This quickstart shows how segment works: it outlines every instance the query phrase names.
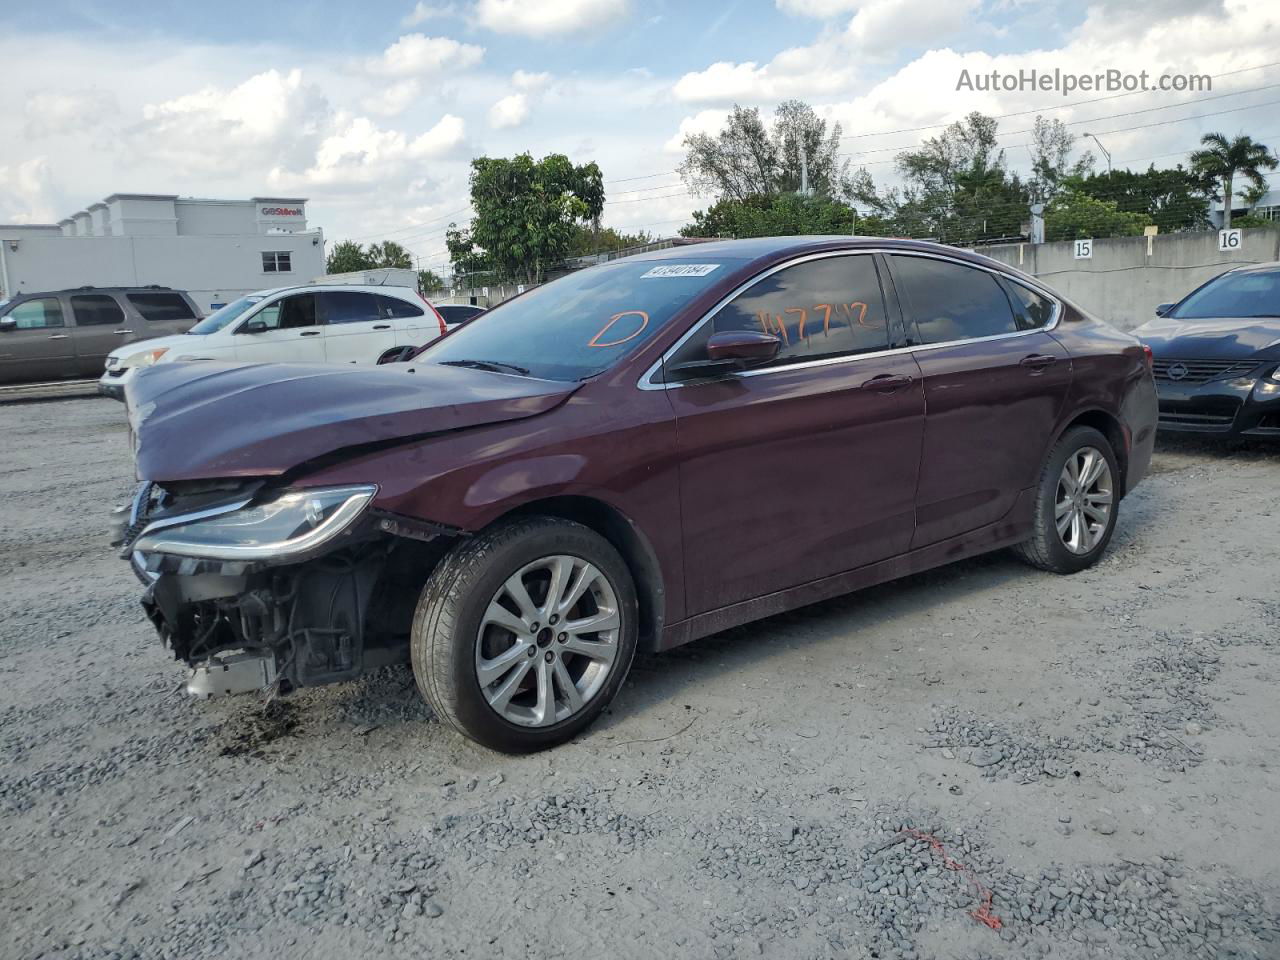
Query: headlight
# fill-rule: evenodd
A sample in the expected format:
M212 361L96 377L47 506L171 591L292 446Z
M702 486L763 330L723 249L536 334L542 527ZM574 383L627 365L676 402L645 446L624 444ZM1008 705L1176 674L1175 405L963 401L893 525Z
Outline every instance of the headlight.
M1268 375L1268 379L1274 382L1280 383L1280 366L1278 366Z
M163 347L134 353L120 359L116 362L127 367L143 367L152 365L168 352L169 348ZM109 362L107 366L115 366Z
M186 557L227 560L256 560L285 558L311 550L336 536L349 527L374 496L378 488L373 485L354 486L287 491L272 500L204 519L197 519L156 530L147 529L133 546L140 553L158 553Z

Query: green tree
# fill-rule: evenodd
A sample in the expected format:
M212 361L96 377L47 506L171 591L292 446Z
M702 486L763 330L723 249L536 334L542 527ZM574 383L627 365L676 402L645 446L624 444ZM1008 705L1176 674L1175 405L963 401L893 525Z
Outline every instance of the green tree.
M430 270L420 270L418 273L418 286L419 292L426 293L437 290L443 289L446 285L443 279Z
M1224 228L1230 229L1235 177L1239 175L1259 189L1267 183L1262 170L1275 170L1280 164L1265 146L1244 135L1229 139L1221 133L1213 132L1204 135L1201 139L1203 149L1195 151L1190 158L1193 170L1211 177L1222 184L1222 197L1224 205Z
M678 171L691 193L741 201L753 196L800 190L803 168L807 168L808 185L816 195L844 198L848 191L848 163L838 157L841 134L840 124L829 126L809 105L797 100L788 100L776 107L770 127L766 127L758 109L734 106L724 128L718 134L691 134L682 141L687 154Z
M875 225L857 219L852 205L824 197L806 197L793 193L777 193L770 195L755 195L740 199L729 198L721 199L705 211L695 211L692 222L681 229L680 234L687 237L730 237L734 238L822 234L853 234L856 223L859 228Z
M1100 200L1076 190L1067 189L1049 203L1045 212L1046 241L1053 241L1100 237L1131 236L1140 235L1150 219L1144 214L1121 211L1115 200Z
M345 240L333 245L326 259L326 273L331 274L352 272L368 269L372 264L368 255L361 244L349 240Z
M658 238L644 231L633 234L624 233L610 227L600 228L579 224L574 227L574 237L567 255L572 257L588 255L605 252L614 252L654 242Z
M372 268L393 268L410 269L414 266L412 256L407 249L394 241L387 240L380 243L374 243L369 246L367 253Z
M548 268L564 260L571 249L579 225L597 220L603 211L604 191L601 172L594 162L576 166L562 154L551 154L536 162L528 152L512 158L474 158L470 177L471 201L474 213L468 232L456 231L456 248L465 259L484 254L501 277L539 283Z
M1145 214L1147 224L1157 225L1162 233L1199 230L1209 227L1208 206L1213 193L1213 180L1179 166L1160 170L1153 165L1146 171L1115 170L1081 177L1072 175L1062 182L1071 189L1096 199L1115 201L1118 211Z

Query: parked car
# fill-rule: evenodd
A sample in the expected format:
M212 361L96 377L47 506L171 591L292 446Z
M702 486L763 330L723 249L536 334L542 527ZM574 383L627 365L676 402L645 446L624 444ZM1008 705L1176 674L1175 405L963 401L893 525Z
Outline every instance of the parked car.
M250 363L285 361L376 365L383 353L403 345L418 346L443 333L447 326L431 305L410 288L385 286L309 285L266 290L238 298L211 314L182 335L159 338L112 351L106 358L105 370L100 370L99 393L123 400L126 386L139 369L161 363L195 360L231 360Z
M1233 438L1242 437L1280 438L1280 263L1272 263L1232 269L1200 286L1176 304L1164 304L1156 309L1157 318L1133 331L1153 351L1155 376L1159 399L1159 427L1161 431L1195 433Z
M106 358L112 351L151 337L183 333L201 316L193 301L184 292L158 286L138 287L82 288L21 294L0 302L0 385L82 378L93 379L101 375Z
M486 308L467 304L440 304L435 307L445 321L449 328L468 321L485 312Z
M1097 562L1114 531L1119 503L1146 473L1154 441L1157 402L1147 354L1137 340L1097 321L1037 281L992 260L929 243L861 238L796 237L718 242L648 253L581 270L508 301L438 341L411 362L364 368L156 366L131 384L140 490L121 519L120 548L144 582L146 612L176 656L194 668L188 689L199 694L302 687L352 678L382 664L411 661L420 690L444 722L493 749L522 752L558 744L586 728L620 689L637 649L664 650L739 624L1004 546L1041 569L1070 574Z

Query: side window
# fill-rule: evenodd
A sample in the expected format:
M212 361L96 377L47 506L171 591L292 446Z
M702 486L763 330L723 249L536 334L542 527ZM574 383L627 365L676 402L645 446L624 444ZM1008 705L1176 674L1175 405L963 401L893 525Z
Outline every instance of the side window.
M383 315L388 318L409 318L422 316L424 312L420 307L397 298L386 296L379 296L378 299L382 307Z
M719 310L708 324L680 348L672 364L694 359L705 352L705 343L712 333L741 330L773 333L783 342L773 367L820 359L883 350L889 347L885 307L874 261L871 255L849 255L815 259L784 268L758 281Z
M57 298L43 298L24 302L16 306L6 315L6 319L15 320L15 329L40 329L65 326L62 310Z
M132 293L126 295L129 301L147 321L170 321L195 320L194 315L184 298L176 293Z
M76 326L109 325L122 325L125 319L123 311L111 295L75 295L70 298Z
M1017 328L1009 300L993 274L976 268L932 258L892 255L895 284L914 318L921 342L931 344L1011 333Z
M1052 321L1056 307L1052 300L1016 282L1010 281L1005 285L1011 291L1015 314L1015 318L1018 328L1023 330L1038 329L1045 327Z
M244 322L249 323L263 323L267 330L285 329L314 326L316 322L316 296L312 294L303 294L283 298L268 305Z
M379 305L374 295L348 291L325 292L319 295L323 300L324 306L325 322L331 325L370 322L380 319Z

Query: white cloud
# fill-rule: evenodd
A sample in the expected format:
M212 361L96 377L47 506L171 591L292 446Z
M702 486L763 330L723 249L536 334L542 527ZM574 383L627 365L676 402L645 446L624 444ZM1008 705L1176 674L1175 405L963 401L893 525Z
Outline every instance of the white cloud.
M86 88L85 90L47 91L29 95L24 106L26 137L35 139L72 133L81 133L106 121L119 111L117 100L111 92Z
M137 152L168 160L189 171L232 173L258 163L273 161L296 162L312 153L331 111L327 101L316 85L304 82L302 71L296 68L285 74L273 69L254 76L230 89L210 85L196 92L142 107L143 121L128 131L128 140Z
M682 155L684 151L683 141L687 136L703 133L714 134L719 132L724 126L728 116L728 111L720 109L708 109L691 116L683 118L676 134L666 141L663 148L664 152Z
M458 12L455 3L428 4L419 0L411 11L402 18L401 25L405 27L413 27L433 19L438 19L456 16Z
M512 33L535 37L570 33L602 27L623 19L630 14L630 0L557 0L551 3L539 3L528 0L479 0L475 10L477 24L498 33Z
M533 73L517 69L512 76L512 82L517 89L529 92L539 92L547 87L552 79L551 74L546 72L538 73Z
M880 53L903 47L921 48L948 37L973 23L979 7L979 0L953 0L941 5L934 0L873 0L860 5L848 28L849 36L857 43Z
M392 116L400 114L421 96L421 82L413 77L390 84L362 100L364 108L373 113L384 116Z
M838 93L849 88L857 75L858 60L843 37L824 37L811 46L785 49L763 66L753 61L738 63L720 61L701 71L686 73L674 84L673 93L678 100L695 103L749 103L780 100L789 97L813 97Z
M503 97L490 108L488 116L490 126L496 129L500 129L518 126L524 123L529 115L530 110L528 96L522 92Z
M54 222L62 216L55 209L51 201L51 175L48 159L43 156L37 156L13 165L0 166L0 222L23 223L43 223Z
M459 116L446 115L431 129L412 139L397 130L383 130L367 118L341 114L335 118L334 131L323 139L310 165L299 174L280 167L271 170L269 180L276 185L334 185L345 186L379 184L390 178L403 177L412 166L420 161L447 157L465 142L465 123Z
M419 33L410 33L402 36L379 56L367 62L369 72L382 75L403 77L436 74L448 69L463 69L479 63L484 53L484 47L462 43L447 37L429 37Z

